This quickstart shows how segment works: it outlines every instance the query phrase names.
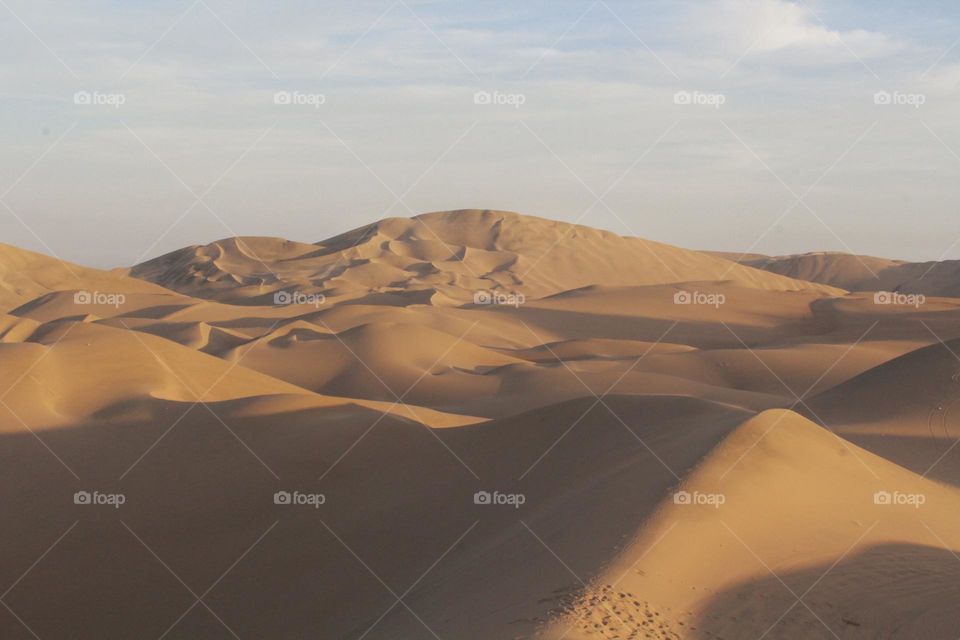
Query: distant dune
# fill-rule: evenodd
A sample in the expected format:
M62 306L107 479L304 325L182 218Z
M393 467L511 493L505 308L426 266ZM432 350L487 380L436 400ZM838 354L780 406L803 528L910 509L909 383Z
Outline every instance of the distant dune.
M273 238L232 238L200 247L189 247L133 267L130 274L186 294L230 302L262 301L265 294L285 288L322 293L338 299L393 293L398 304L411 300L454 305L470 301L477 290L519 292L529 297L540 297L594 284L614 286L724 280L759 289L836 291L829 288L769 274L708 255L637 238L625 238L606 231L507 212L483 210L429 213L411 219L389 218L311 246ZM390 300L385 294L377 302Z
M700 252L516 213L464 210L382 220L313 245L276 238L233 238L185 248L126 269L103 271L0 245L0 550L0 566L10 588L0 599L0 638L322 638L332 640L726 638L955 639L960 627L960 446L960 276L953 261L925 265L828 253L773 258Z
M742 264L789 277L828 285L851 291L899 291L905 293L919 293L931 296L960 297L960 260L917 263L843 253L821 252L772 257L753 254L741 255L732 253L706 252L712 255L736 261Z

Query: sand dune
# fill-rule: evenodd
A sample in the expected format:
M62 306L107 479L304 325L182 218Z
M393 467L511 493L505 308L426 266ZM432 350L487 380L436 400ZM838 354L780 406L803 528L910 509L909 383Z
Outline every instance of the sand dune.
M960 395L960 305L951 263L939 263L922 279L916 265L870 258L885 287L926 293L923 301L876 299L855 257L826 254L774 259L751 255L738 265L723 257L510 212L467 210L382 220L313 245L274 238L236 238L186 248L129 268L101 272L4 246L0 255L0 514L0 570L14 586L0 600L0 638L329 638L333 640L672 638L955 638L960 542L960 423L953 414ZM123 497L123 505L74 503L75 492Z
M500 291L538 297L593 284L618 286L726 279L746 286L774 290L809 290L833 293L837 290L735 265L724 259L636 238L626 238L595 229L507 212L483 210L430 213L410 219L389 218L312 246L272 238L235 238L177 251L131 268L130 274L192 296L235 302L250 301L287 287L300 291L320 292L333 298L353 298L371 293L425 291L439 299L468 303L478 291Z
M690 504L667 499L616 560L556 625L556 634L572 624L576 630L565 637L629 637L634 629L653 630L653 637L673 637L695 631L698 637L755 637L770 630L772 637L830 638L854 632L861 637L883 637L895 624L904 637L944 637L960 623L960 613L949 603L960 591L953 581L960 575L960 564L945 563L937 534L953 546L960 543L954 512L960 492L923 478L848 443L792 412L770 411L749 420L724 439L676 489L692 497ZM875 504L874 493L885 491L924 496L921 506ZM841 571L819 582L834 560L844 559L855 544L858 550ZM922 599L914 593L913 575L930 576L929 591ZM802 593L806 607L795 605Z
M137 292L160 292L164 290L141 280L127 277L122 270L109 272L76 265L51 257L0 243L0 310L6 311L52 291L79 290L90 292L128 293Z
M810 411L837 431L857 443L919 473L960 486L960 453L954 445L960 437L960 423L956 409L960 387L960 340L953 339L943 343L938 342L886 362L814 398L810 403Z
M711 253L716 256L732 260L742 264L792 278L825 284L851 291L900 291L904 293L920 293L931 296L960 296L960 261L952 260L919 263L834 252L816 252L796 255L770 257L753 254Z
M44 326L46 331L35 330L25 341L0 344L0 354L10 366L3 368L0 387L6 390L3 398L8 420L1 423L19 432L25 423L34 431L73 426L82 423L105 420L112 423L147 415L158 421L166 420L171 403L222 402L245 399L282 397L285 404L294 407L327 407L351 404L411 417L435 427L473 422L472 417L450 416L429 409L317 395L302 388L152 335L93 323L57 322ZM86 363L97 362L97 367L90 371ZM85 371L85 375L73 375L78 371Z

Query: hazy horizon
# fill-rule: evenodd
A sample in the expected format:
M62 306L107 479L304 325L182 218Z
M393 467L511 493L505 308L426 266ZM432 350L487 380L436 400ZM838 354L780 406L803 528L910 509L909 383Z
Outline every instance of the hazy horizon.
M908 260L960 259L960 221L955 214L960 164L958 7L950 3L793 2L786 0L627 3L611 1L459 4L409 1L286 5L198 0L169 6L108 2L97 4L3 2L2 120L6 143L0 154L0 237L4 242L94 267L128 266L182 247L236 235L273 236L313 243L385 217L464 208L501 209L571 222L693 249L771 254L840 251Z

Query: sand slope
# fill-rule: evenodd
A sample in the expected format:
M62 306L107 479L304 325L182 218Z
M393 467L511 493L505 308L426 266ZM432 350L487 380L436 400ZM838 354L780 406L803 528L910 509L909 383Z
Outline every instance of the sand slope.
M107 293L160 292L164 289L143 281L125 276L123 271L102 271L65 262L58 259L0 243L0 310L6 311L51 291L72 290L98 291Z
M960 453L955 445L960 435L960 415L956 412L960 399L960 340L954 339L915 350L871 369L811 400L810 409L816 417L857 443L919 473L960 486Z

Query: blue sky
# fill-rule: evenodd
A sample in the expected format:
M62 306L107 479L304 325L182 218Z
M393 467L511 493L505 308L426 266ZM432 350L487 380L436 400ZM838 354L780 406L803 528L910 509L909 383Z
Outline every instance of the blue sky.
M464 207L501 208L582 223L693 248L781 253L836 250L911 259L960 258L960 108L960 9L954 2L794 2L786 0L471 2L229 2L222 0L70 3L5 0L0 1L0 135L0 240L94 266L126 265L182 246L234 235L274 235L311 243L385 216Z

